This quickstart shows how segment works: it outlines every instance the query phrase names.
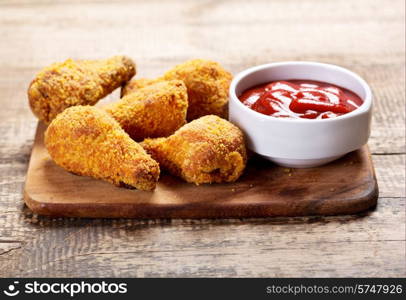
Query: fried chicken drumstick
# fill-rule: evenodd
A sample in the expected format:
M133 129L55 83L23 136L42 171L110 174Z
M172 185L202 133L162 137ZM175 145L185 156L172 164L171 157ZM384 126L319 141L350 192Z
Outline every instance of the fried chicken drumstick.
M103 108L116 119L124 130L136 141L140 141L148 137L165 137L170 135L186 123L186 115L188 104L186 88L182 80L176 80L158 82L139 89L125 96L118 101Z
M175 79L184 81L187 88L189 107L188 105L187 118L188 122L203 116L212 114L227 118L228 90L233 75L224 69L219 63L212 61L200 59L194 59L178 65L166 72L163 76L156 79L141 79L130 81L122 90L122 96L129 94L140 88L162 80L171 80Z
M114 119L107 113L99 108L88 106L75 106L65 110L56 117L48 127L45 133L45 145L50 155L56 164L69 171L78 175L89 176L107 181L119 186L132 187L142 190L154 190L160 171L158 163L151 158L140 145L131 139Z
M235 126L226 120L213 115L209 115L200 118L185 125L168 138L146 139L141 144L144 148L153 158L159 162L161 167L167 170L172 174L180 177L189 182L197 184L208 183L232 182L238 179L242 173L246 165L246 150L242 132Z
M55 63L41 70L33 80L28 89L29 104L34 114L41 120L48 124L60 113L66 108L77 105L93 105L101 99L126 82L135 74L135 65L132 60L124 56L116 56L108 59L98 60L75 60L69 59L60 63Z

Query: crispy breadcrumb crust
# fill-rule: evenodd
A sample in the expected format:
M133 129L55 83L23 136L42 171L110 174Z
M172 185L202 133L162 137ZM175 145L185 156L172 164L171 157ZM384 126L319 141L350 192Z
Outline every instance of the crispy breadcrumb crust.
M156 160L160 163L161 168L168 170L170 173L196 185L206 183L235 182L241 175L246 165L247 158L245 144L243 134L240 129L226 120L214 115L210 115L199 118L185 125L168 138L146 139L141 144L148 153Z
M200 59L194 59L178 65L165 73L162 77L155 79L141 79L128 82L121 91L122 95L127 95L142 87L152 84L160 80L171 80L176 79L184 81L187 88L189 105L187 115L187 120L190 121L205 115L215 114L226 119L228 112L228 91L230 83L232 79L232 75L227 71L218 63L213 61Z
M41 120L48 124L53 119L66 108L77 105L93 105L117 88L122 85L133 77L135 73L135 64L130 58L123 56L116 56L111 58L100 60L75 60L69 59L63 62L53 64L45 68L38 73L31 83L28 89L28 97L30 106L34 114Z
M141 190L153 190L156 186L160 171L158 163L151 158L140 145L131 139L114 119L104 111L98 108L90 106L75 106L65 110L56 117L48 127L45 133L45 145L51 157L58 165L67 170L78 175L89 176L107 181L119 186L134 187Z
M139 79L134 79L128 82L124 85L122 86L121 91L121 95L120 93L121 98L140 89L150 85L159 82L159 80L157 79L141 78L137 78Z
M156 82L127 95L116 102L106 106L104 109L116 119L124 130L136 141L142 141L144 138L165 137L169 136L186 123L186 116L188 104L186 87L182 81L178 80Z

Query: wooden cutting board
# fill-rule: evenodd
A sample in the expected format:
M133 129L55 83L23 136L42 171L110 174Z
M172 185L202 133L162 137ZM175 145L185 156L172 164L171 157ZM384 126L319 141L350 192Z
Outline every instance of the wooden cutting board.
M366 210L377 205L378 189L369 150L365 147L325 166L308 169L289 169L277 166L259 157L251 157L244 175L236 182L231 184L193 185L166 174L162 174L156 190L152 192L139 191L116 187L108 183L90 178L74 175L57 166L50 158L44 146L43 139L45 125L39 123L37 130L25 184L25 202L32 211L41 215L74 217L139 218L212 218L290 216L352 214Z

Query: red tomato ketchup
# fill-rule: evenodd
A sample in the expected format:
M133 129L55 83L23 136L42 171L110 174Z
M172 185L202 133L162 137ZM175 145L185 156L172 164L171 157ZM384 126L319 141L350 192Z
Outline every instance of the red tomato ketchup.
M260 113L274 117L287 118L324 119L340 116L350 112L358 108L363 102L359 96L352 92L344 88L327 83L315 81L303 80L290 80L288 81L277 81L264 84L251 88L243 92L239 99L243 104Z

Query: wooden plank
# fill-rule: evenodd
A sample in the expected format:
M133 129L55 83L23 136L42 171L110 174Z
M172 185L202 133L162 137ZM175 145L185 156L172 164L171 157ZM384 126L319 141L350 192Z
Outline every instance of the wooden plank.
M93 179L68 173L53 162L44 145L44 132L46 127L43 123L39 123L27 173L25 188L25 204L35 212L42 215L76 217L173 218L216 218L321 215L350 214L360 212L375 206L378 196L378 188L370 155L366 147L351 153L336 161L321 167L305 169L290 169L276 166L268 161L257 157L250 159L243 175L234 183L195 186L169 175L162 174L155 190L151 192L118 188L108 183Z
M8 245L10 250L0 257L0 276L93 276L97 277L110 276L235 276L239 277L260 276L295 276L300 277L323 276L396 276L405 276L405 228L401 225L405 217L405 198L381 198L376 210L360 215L324 217L272 218L264 219L194 220L160 220L56 219L27 215L19 222L25 222L24 227L31 227L32 231L30 239L21 231L10 231L13 235L6 239L19 241L22 247L12 250L14 246Z
M391 197L390 195L396 195L395 197L406 197L405 182L406 182L405 175L406 155L374 155L373 158L375 168L377 175L378 180L378 184L380 188L380 197Z
M0 165L0 254L0 276L117 276L121 275L192 276L254 276L278 274L291 276L404 276L405 172L405 114L405 34L404 29L405 1L395 0L389 6L385 0L364 0L349 2L345 0L215 1L136 1L77 1L8 0L0 2L0 33L4 47L0 47ZM213 58L235 73L252 65L271 61L292 60L313 60L337 64L356 71L370 83L376 99L372 132L369 145L373 155L381 196L395 198L380 198L377 210L363 217L339 217L245 220L160 221L52 219L33 215L22 205L22 193L36 122L26 104L26 87L36 71L50 63L70 57L104 57L118 53L129 54L137 60L140 76L155 76L175 64L194 57ZM297 241L309 244L295 246Z
M0 130L1 136L6 137L7 142L0 143L0 211L13 211L17 212L21 209L22 203L22 198L21 194L25 180L25 176L31 151L35 129L33 122L26 122L22 121L11 123L5 127L0 126ZM405 179L405 155L373 155L374 166L375 166L381 197L405 197L405 189L404 185Z

